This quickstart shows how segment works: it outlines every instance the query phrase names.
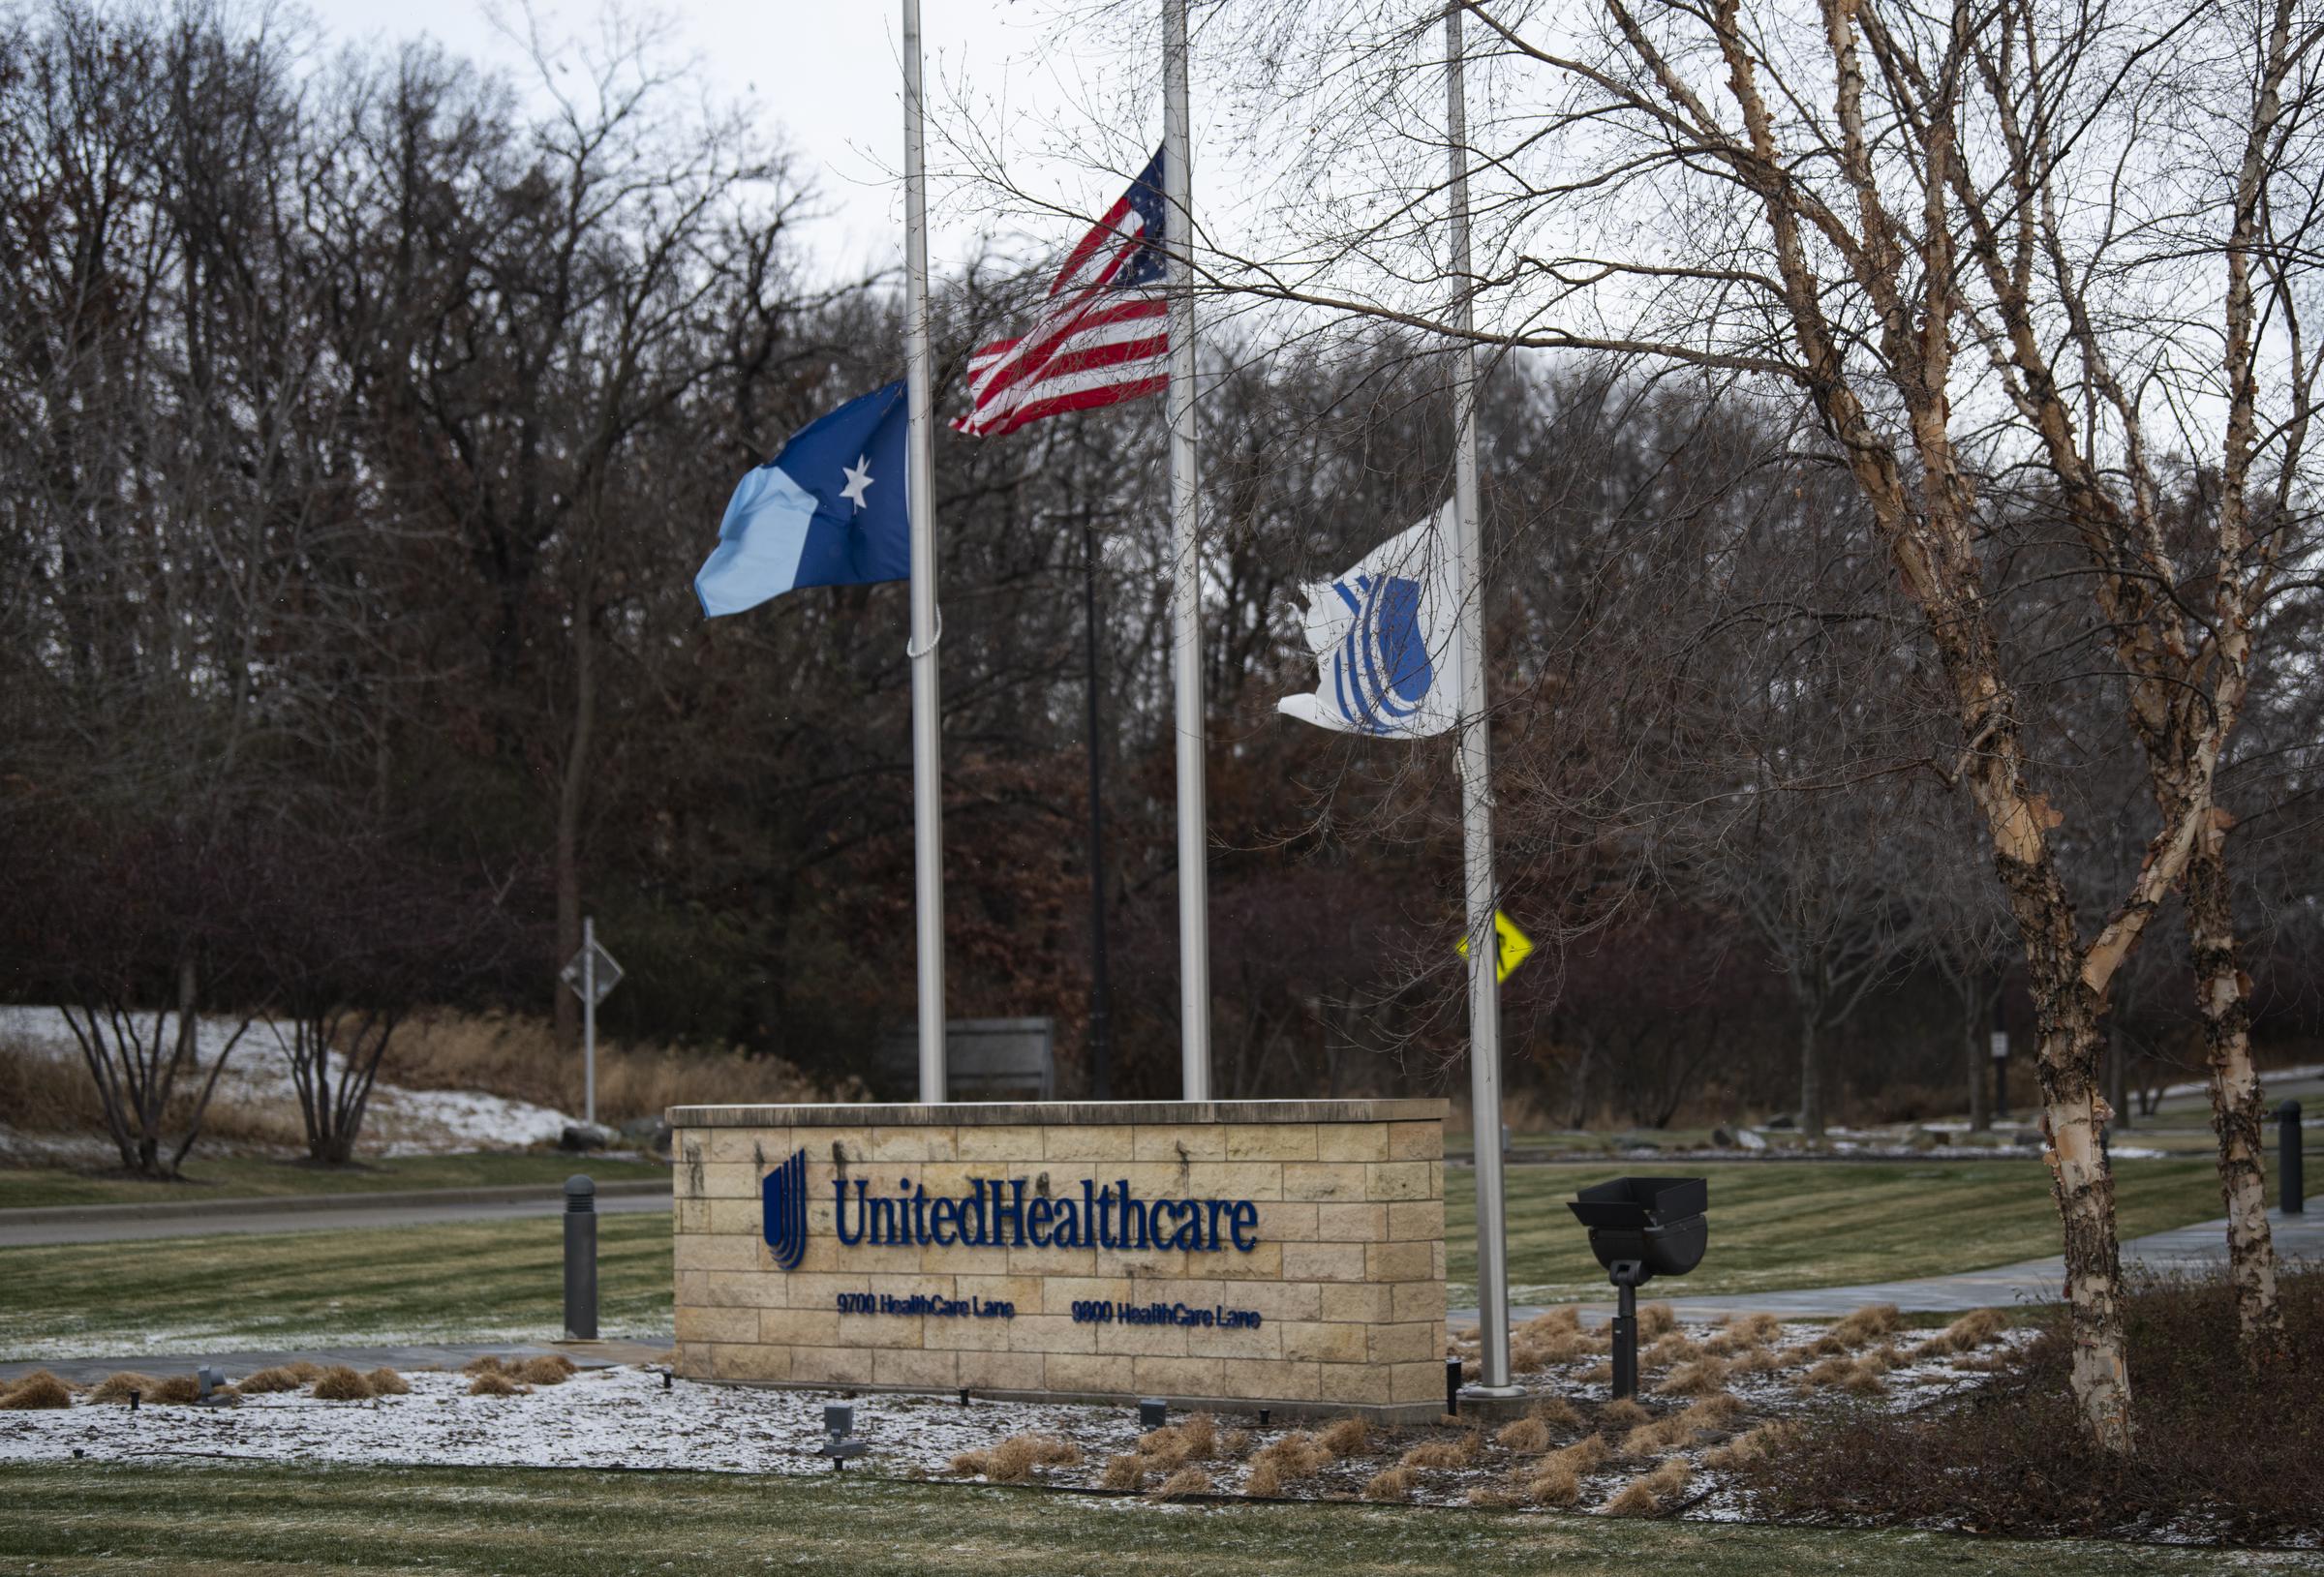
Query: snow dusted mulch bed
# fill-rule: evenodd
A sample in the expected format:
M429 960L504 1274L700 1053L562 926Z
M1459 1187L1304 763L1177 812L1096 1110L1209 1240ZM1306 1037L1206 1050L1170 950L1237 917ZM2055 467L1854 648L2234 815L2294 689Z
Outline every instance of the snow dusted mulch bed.
M666 1390L659 1369L630 1366L581 1372L567 1382L510 1397L472 1397L465 1374L411 1372L409 1395L328 1403L299 1392L254 1396L226 1408L75 1404L52 1411L0 1411L0 1460L122 1459L154 1454L192 1454L307 1463L675 1469L753 1473L822 1473L822 1407L844 1393L758 1390L678 1380ZM1784 1368L1733 1376L1725 1389L1742 1404L1730 1420L1695 1438L1639 1451L1623 1447L1637 1419L1600 1418L1606 1386L1583 1379L1602 1358L1585 1351L1519 1378L1542 1401L1566 1401L1581 1415L1551 1428L1557 1447L1605 1432L1606 1459L1587 1466L1571 1502L1526 1494L1544 1458L1453 1424L1339 1439L1341 1448L1266 1489L1295 1499L1355 1498L1418 1446L1466 1460L1414 1468L1390 1498L1428 1503L1565 1504L1595 1510L1655 1468L1689 1480L1666 1511L1728 1519L1744 1514L1722 1472L1702 1467L1703 1455L1754 1428L1820 1408L1913 1408L1986 1380L1977 1366L2027 1333L2002 1332L1976 1353L1904 1361L1858 1396L1799 1383L1827 1326L1790 1325L1765 1344L1797 1359ZM1082 1488L1125 1488L1119 1461L1139 1448L1135 1410L863 1393L854 1397L856 1432L870 1449L849 1470L903 1479L955 1477L954 1458L1026 1434L1067 1443L1034 1481ZM1326 1422L1276 1420L1262 1430L1254 1412L1218 1414L1215 1446L1193 1463L1207 1491L1244 1494L1260 1454L1294 1436L1323 1433ZM1700 1399L1647 1395L1644 1404L1657 1420L1672 1418ZM1181 1464L1167 1463L1130 1482L1154 1490ZM1693 1325L1675 1334L1691 1344L1716 1339L1720 1327ZM1647 1372L1647 1390L1677 1366ZM1903 1347L1932 1333L1906 1333L1894 1339Z

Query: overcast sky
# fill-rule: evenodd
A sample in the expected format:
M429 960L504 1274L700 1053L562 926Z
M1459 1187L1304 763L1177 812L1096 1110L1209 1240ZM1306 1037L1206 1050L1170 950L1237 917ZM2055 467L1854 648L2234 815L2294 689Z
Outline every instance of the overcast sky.
M901 5L874 0L765 0L755 5L701 0L666 11L672 55L696 60L706 100L750 103L763 128L780 130L832 216L811 232L817 259L826 272L901 261L902 198L894 173L902 165ZM1060 0L924 0L925 54L933 117L1004 133L1012 142L1012 167L1035 184L1093 185L1083 200L1103 206L1105 178L1041 159L1039 148L1066 142L1109 85L1110 53L1093 45L1058 46ZM426 34L458 54L526 79L525 52L492 20L496 14L521 24L522 8L472 0L304 0L332 41L384 45ZM948 192L940 184L934 199L949 203L932 246L939 258L968 252L980 227L1064 232L1062 224L992 216L956 182ZM596 0L536 0L535 13L547 32L593 33L602 11ZM1160 106L1154 102L1120 137L1122 157L1158 134ZM932 149L932 167L948 163L941 146Z

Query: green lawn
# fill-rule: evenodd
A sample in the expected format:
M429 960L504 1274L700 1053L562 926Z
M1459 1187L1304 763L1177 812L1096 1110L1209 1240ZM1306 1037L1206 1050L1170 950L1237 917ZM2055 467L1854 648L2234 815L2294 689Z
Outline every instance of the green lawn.
M394 1229L190 1238L0 1250L0 1358L39 1358L351 1343L551 1340L562 1330L562 1216ZM599 1217L600 1330L609 1338L670 1330L673 1287L668 1215L655 1212Z
M1807 1531L1716 1524L1627 1521L1584 1515L1382 1508L1352 1503L1169 1505L992 1488L888 1483L860 1474L805 1478L510 1470L346 1470L70 1464L0 1467L0 1572L228 1574L409 1571L569 1577L780 1569L857 1577L928 1570L953 1577L1023 1577L1029 1573L1198 1574L1462 1577L1623 1577L1653 1570L1719 1577L1879 1572L1884 1577L1960 1577L2038 1572L2045 1577L2138 1577L2220 1569L2220 1552L2062 1540L2028 1543L1908 1532ZM2324 1571L2319 1554L2236 1552L2238 1571Z
M1510 1280L1515 1301L1538 1302L1607 1295L1605 1277L1565 1203L1579 1187L1626 1172L1701 1175L1710 1179L1710 1243L1703 1264L1684 1282L1686 1292L1732 1294L1914 1278L1995 1266L2060 1253L2060 1226L2044 1165L2029 1158L1984 1161L1689 1164L1681 1160L1512 1168L1507 1171ZM2215 1166L2208 1158L2124 1162L2115 1168L2121 1231L2131 1237L2221 1215ZM1462 1168L1447 1173L1449 1291L1454 1305L1474 1300L1474 1174ZM2311 1161L2308 1175L2324 1189L2324 1175Z
M571 1173L584 1170L600 1182L668 1178L669 1168L656 1163L548 1153L467 1154L383 1160L349 1168L321 1168L294 1162L248 1157L204 1157L198 1152L188 1165L188 1177L175 1182L161 1182L111 1172L93 1172L61 1168L0 1168L0 1209L92 1204L192 1202L219 1199L448 1188L535 1185L554 1191Z

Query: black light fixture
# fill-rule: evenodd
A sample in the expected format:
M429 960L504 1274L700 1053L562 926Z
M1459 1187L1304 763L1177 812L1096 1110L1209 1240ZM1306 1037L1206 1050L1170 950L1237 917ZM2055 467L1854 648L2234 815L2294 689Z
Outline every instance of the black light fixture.
M1613 1397L1636 1397L1637 1381L1636 1289L1658 1275L1684 1276L1699 1264L1707 1245L1707 1180L1702 1178L1625 1177L1583 1189L1568 1207L1588 1229L1590 1246L1618 1292L1618 1311L1613 1323Z

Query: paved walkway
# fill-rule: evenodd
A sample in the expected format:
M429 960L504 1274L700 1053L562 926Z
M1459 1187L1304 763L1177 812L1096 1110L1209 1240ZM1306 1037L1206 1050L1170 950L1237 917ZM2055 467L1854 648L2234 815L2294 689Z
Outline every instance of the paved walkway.
M557 1185L291 1197L234 1200L51 1207L0 1210L0 1248L148 1239L388 1228L529 1218L563 1214L565 1198ZM672 1206L669 1182L650 1180L600 1183L596 1203L600 1215L666 1211Z
M646 1341L562 1342L553 1344L413 1345L195 1352L179 1356L150 1355L0 1363L0 1381L45 1369L73 1383L93 1383L123 1370L162 1378L205 1365L219 1367L231 1380L264 1368L303 1361L328 1366L342 1364L361 1370L386 1366L406 1371L459 1368L477 1356L525 1357L561 1351L581 1369L653 1363L672 1346L667 1338Z
M2056 1257L1995 1268L1924 1279L1761 1293L1696 1296L1672 1295L1684 1282L1652 1283L1646 1293L1651 1300L1668 1302L1682 1318L1700 1320L1765 1311L1787 1319L1837 1318L1868 1304L1891 1303L1908 1312L1953 1312L2058 1300L2063 1294L2064 1259ZM2203 1268L2225 1260L2224 1218L2130 1240L2122 1246L2123 1263L2161 1272ZM2279 1256L2324 1260L2324 1210L2312 1207L2291 1218L2272 1209L2269 1218ZM1610 1318L1615 1304L1610 1299L1582 1305L1584 1317L1594 1323ZM1476 1309L1450 1310L1451 1324L1476 1324ZM1522 1305L1512 1309L1512 1319L1520 1321L1544 1311L1542 1306Z

